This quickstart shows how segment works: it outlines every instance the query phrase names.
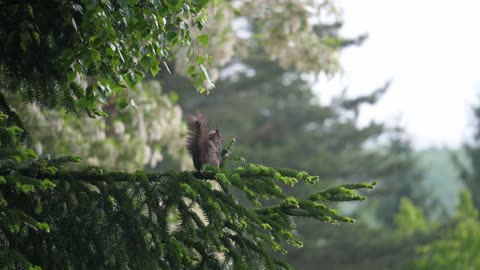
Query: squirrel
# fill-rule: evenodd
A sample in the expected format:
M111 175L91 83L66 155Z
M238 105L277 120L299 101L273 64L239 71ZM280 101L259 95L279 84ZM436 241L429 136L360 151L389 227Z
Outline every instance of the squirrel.
M206 164L219 167L222 158L223 148L223 138L218 129L212 130L210 131L208 127L208 119L202 114L198 112L189 117L188 124L189 135L187 141L187 149L193 160L194 165L197 170L201 170L202 166Z

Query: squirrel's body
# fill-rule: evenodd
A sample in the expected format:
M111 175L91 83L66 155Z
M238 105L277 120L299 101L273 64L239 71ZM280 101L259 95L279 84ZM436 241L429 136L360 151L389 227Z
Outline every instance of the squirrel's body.
M218 167L220 166L221 157L223 149L223 138L218 129L210 131L208 128L208 120L200 113L196 113L189 118L188 123L188 128L190 133L187 142L187 147L188 151L192 157L196 170L200 170L204 164L207 164Z

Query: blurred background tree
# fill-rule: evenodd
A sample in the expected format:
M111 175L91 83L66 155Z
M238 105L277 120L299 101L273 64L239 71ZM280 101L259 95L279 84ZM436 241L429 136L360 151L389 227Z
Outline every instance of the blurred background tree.
M224 128L226 136L235 136L240 143L236 150L244 156L259 162L312 170L324 180L317 189L329 183L337 183L346 179L350 181L363 181L367 179L381 179L378 189L369 198L367 210L358 212L361 222L351 229L343 226L332 228L299 220L298 232L304 243L304 249L289 251L288 258L292 264L300 269L317 269L320 262L330 269L345 269L363 263L366 269L373 266L398 265L398 270L413 261L414 241L404 248L413 251L400 257L395 249L390 249L390 257L385 256L379 265L374 258L391 243L392 238L387 236L371 245L371 239L381 233L367 226L394 228L393 217L398 210L401 196L411 196L420 204L422 200L421 193L413 188L420 182L420 173L408 141L400 129L373 122L363 128L359 126L357 120L359 108L365 104L374 104L386 89L388 84L368 96L352 98L339 97L330 104L323 104L314 94L311 82L295 70L285 70L276 63L260 56L233 63L220 72L221 79L216 82L216 92L207 97L201 96L192 98L187 95L194 88L186 81L174 76L165 78L163 84L165 89L178 89L179 104L187 112L202 110L214 125ZM290 191L296 195L306 194L312 187ZM396 247L405 246L405 242L399 242ZM372 247L363 249L362 246Z
M472 108L473 116L473 129L474 133L471 139L466 142L464 146L464 150L466 155L466 160L459 154L453 156L456 165L459 169L461 173L461 177L463 181L471 192L472 199L474 204L475 208L480 209L480 140L480 107L478 105Z

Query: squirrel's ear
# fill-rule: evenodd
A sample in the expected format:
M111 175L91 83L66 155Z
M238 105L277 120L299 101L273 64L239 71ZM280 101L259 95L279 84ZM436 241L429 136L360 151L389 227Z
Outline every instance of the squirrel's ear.
M220 134L218 127L216 130L215 128L215 132L216 134Z

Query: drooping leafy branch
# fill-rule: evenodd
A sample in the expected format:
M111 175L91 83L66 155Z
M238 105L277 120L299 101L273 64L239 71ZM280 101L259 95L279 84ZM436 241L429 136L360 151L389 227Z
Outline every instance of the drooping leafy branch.
M168 69L166 62L174 48L207 45L208 37L195 33L205 25L205 19L200 13L210 0L158 1L130 0L114 1L76 0L74 1L0 1L0 83L6 90L20 93L27 102L37 101L48 108L64 107L71 111L81 111L93 116L102 114L97 105L107 102L107 97L113 94L119 94L128 103L127 96L123 89L128 86L132 87L144 77L144 73L148 71L155 75L161 67ZM205 63L192 67L192 75L200 88L207 77ZM79 79L89 81L87 87L83 87L78 83Z

